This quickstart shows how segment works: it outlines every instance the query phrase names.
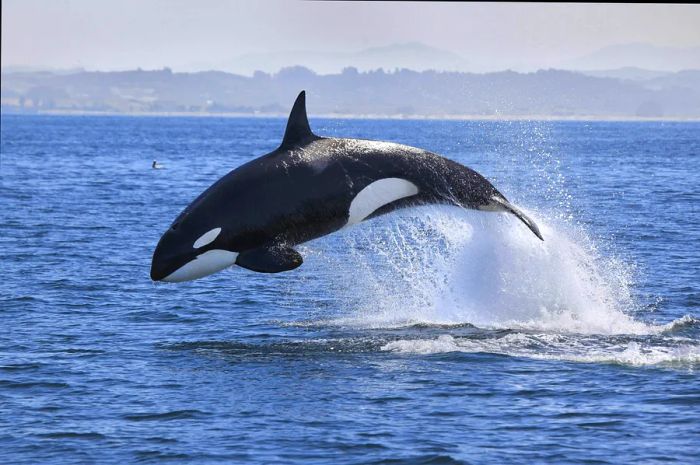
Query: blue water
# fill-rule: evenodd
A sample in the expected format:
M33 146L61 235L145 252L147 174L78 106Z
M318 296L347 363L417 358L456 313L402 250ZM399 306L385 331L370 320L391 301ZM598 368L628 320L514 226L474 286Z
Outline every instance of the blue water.
M162 232L196 195L231 169L277 147L286 121L279 119L2 116L1 174L2 178L0 352L0 460L4 463L391 463L519 463L699 463L700 454L700 123L488 122L311 120L318 134L398 141L437 152L477 169L538 221L546 242L539 242L521 223L505 215L440 207L423 207L386 216L298 247L306 263L293 272L263 276L237 267L191 283L154 285L149 278L150 256ZM151 170L153 158L166 168Z

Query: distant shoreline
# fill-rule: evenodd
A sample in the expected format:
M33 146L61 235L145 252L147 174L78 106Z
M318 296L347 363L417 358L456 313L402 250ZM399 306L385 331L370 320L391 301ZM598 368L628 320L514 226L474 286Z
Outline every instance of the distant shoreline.
M700 121L700 70L687 70L642 80L592 76L579 72L550 69L527 73L508 71L481 74L457 72L412 71L408 70L362 72L350 67L339 74L321 75L301 66L293 66L273 74L257 73L249 77L222 72L178 73L166 68L157 71L87 72L65 75L46 73L2 74L3 95L0 104L3 112L53 114L154 116L159 117L287 117L292 97L304 88L313 98L309 109L316 115L329 118L412 120L513 121Z
M573 115L569 116L563 115L440 115L409 115L395 114L391 115L375 114L349 114L328 113L324 114L310 114L311 118L336 119L396 120L471 121L545 121L606 122L700 122L700 117L680 117L676 116L656 117L623 116L619 115ZM195 112L119 112L75 110L45 110L33 112L11 111L2 110L2 116L16 115L63 116L118 116L141 117L192 117L215 118L288 118L287 114L275 113Z

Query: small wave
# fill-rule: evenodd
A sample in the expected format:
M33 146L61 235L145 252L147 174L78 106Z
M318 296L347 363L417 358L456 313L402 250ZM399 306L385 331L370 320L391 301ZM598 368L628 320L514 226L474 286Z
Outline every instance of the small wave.
M387 340L373 337L352 337L350 338L326 338L301 340L279 341L271 343L242 343L223 341L212 341L192 342L175 344L162 347L172 350L186 350L205 355L211 354L231 360L258 359L256 360L274 359L278 357L305 357L372 352L377 352Z
M164 311L140 310L138 311L134 311L127 314L127 318L131 319L132 321L140 323L161 322L174 322L187 324L188 323L195 323L201 320L195 317L183 316L174 312Z
M177 410L175 411L156 413L141 413L124 415L124 419L132 421L163 421L198 418L207 414L198 410Z
M550 358L580 362L614 363L637 366L648 365L672 365L679 364L684 365L689 364L694 365L700 363L700 347L696 345L686 344L675 347L659 347L645 346L639 343L631 342L621 352L613 351L607 352L599 351L590 355L573 355L561 357L543 355L539 358Z
M149 437L145 438L146 440L147 441L158 444L177 444L179 440L172 438L159 436L155 436L153 437Z
M353 317L341 317L339 318L317 319L290 322L274 321L271 323L276 323L283 327L312 328L341 328L374 330L411 329L446 329L477 328L469 323L442 323L428 322L416 320L405 320L397 319L392 321L381 318L376 320L372 319Z
M462 465L470 463L468 462L459 460L454 458L449 455L441 454L429 454L425 455L419 455L411 457L400 457L388 459L381 459L374 461L368 461L367 465Z
M31 381L25 382L4 380L0 380L0 388L19 389L31 389L35 388L54 389L65 389L70 387L70 385L66 383L57 382L39 381Z
M107 438L103 434L92 432L88 432L84 433L67 431L65 432L56 432L41 434L38 436L47 439L70 439L93 440L99 440Z
M166 452L158 450L136 450L135 453L141 460L138 461L166 461L189 462L199 457L192 455L184 453L176 453Z
M473 353L486 353L546 360L557 360L593 363L616 363L635 366L667 364L700 364L700 345L677 340L646 341L620 340L613 338L598 339L586 338L575 338L559 334L534 334L512 333L500 338L480 339L456 338L450 335L442 335L434 339L415 339L391 341L380 348L385 351L415 354L433 354L454 352Z
M54 351L56 353L62 353L74 355L96 356L105 354L106 352L105 350L99 349L83 348L70 347Z
M661 326L659 326L660 332L667 333L676 333L691 329L698 328L700 327L700 319L694 317L690 315L686 315L669 323Z
M35 370L44 367L45 365L41 363L15 363L17 364L4 365L0 365L0 370L5 371L14 371Z

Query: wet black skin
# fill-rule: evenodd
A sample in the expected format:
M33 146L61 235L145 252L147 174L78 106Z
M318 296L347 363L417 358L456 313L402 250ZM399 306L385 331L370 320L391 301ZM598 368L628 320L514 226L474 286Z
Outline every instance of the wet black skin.
M360 191L375 181L386 178L402 178L418 186L419 193L383 206L372 214L370 218L404 207L425 204L448 204L475 209L487 206L494 196L508 202L489 181L473 170L436 154L409 146L351 139L322 138L312 134L307 125L303 92L295 104L283 143L278 149L234 169L206 190L181 213L162 237L154 253L151 272L152 279L159 281L207 250L220 249L237 252L275 245L290 247L334 232L346 225L351 202ZM195 250L193 244L201 235L219 226L223 230L212 243ZM303 118L297 114L301 103Z

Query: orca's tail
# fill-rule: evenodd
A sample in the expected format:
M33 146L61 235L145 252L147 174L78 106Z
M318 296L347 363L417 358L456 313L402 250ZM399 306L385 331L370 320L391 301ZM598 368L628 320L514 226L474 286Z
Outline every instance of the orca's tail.
M510 203L505 198L495 196L491 197L492 204L486 209L494 210L498 210L510 212L522 221L540 240L544 241L543 237L536 223L519 209Z

